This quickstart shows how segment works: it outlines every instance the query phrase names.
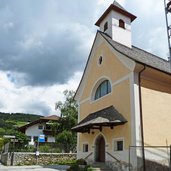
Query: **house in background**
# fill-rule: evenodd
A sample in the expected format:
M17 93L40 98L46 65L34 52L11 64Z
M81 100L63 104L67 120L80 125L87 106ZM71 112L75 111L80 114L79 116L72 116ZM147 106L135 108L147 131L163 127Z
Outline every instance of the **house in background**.
M115 167L128 167L129 160L134 170L138 170L138 168L143 166L145 159L153 160L160 163L160 162L168 164L169 158L168 149L156 149L144 148L147 146L167 146L171 144L171 123L171 72L169 66L169 62L152 54L132 45L131 36L131 24L137 17L124 9L121 5L114 1L98 20L95 25L101 28L97 32L84 72L75 96L79 106L78 123L72 130L78 132L77 147L77 158L83 158L90 162L104 162L109 164L116 164ZM130 146L137 146L134 148L130 150Z
M53 131L51 126L52 124L52 122L57 122L59 119L59 117L55 115L50 115L52 116L43 117L39 119L29 123L19 128L20 131L24 133L29 137L30 137L30 140L29 145L34 145L35 143L35 141L37 141L39 136L41 135L45 135L45 142L55 142L55 140L54 131Z

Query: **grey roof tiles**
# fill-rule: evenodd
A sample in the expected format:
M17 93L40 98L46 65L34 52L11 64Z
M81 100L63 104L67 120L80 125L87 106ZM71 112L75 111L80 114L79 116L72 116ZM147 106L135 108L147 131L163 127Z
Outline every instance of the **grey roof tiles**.
M109 126L114 125L112 126L121 125L127 122L127 120L112 106L105 108L96 112L90 114L79 123L78 124L78 125L71 129L78 132L82 132L86 131L94 126L98 126L100 125L105 126L103 125Z
M111 44L114 49L125 55L131 59L133 60L147 65L160 70L166 72L171 73L170 70L170 66L168 61L157 56L153 54L143 50L134 46L131 47L133 48L130 48L119 43L113 40L107 35L104 33L99 31L99 32L107 41L107 42Z

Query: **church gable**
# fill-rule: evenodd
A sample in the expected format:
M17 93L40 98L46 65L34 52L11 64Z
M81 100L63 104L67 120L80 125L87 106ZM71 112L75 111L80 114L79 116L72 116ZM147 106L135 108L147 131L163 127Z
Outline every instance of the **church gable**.
M91 52L82 80L78 90L81 95L79 99L80 102L85 100L87 99L91 101L94 97L94 92L100 82L107 80L109 81L111 85L118 81L118 80L122 79L128 75L133 69L135 65L134 62L124 56L113 49L109 43L102 37L100 33L97 33L97 35L95 39L94 45Z

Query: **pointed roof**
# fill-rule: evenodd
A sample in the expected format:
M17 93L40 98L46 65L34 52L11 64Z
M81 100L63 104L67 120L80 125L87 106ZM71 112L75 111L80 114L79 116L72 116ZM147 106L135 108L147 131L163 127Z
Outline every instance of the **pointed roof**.
M89 132L90 129L101 129L102 126L107 126L111 127L125 124L127 121L123 116L123 115L116 110L114 106L110 106L103 109L90 114L86 117L79 123L74 127L72 129L73 131L80 132Z
M121 9L125 11L128 11L120 5L116 0L114 0L113 5L114 5Z
M112 10L117 12L121 14L130 18L131 20L131 22L135 20L136 18L136 16L130 13L121 6L118 2L114 1L113 4L111 4L108 8L98 20L95 24L96 26L100 26L100 24L103 20Z
M155 69L162 72L170 75L171 76L169 61L166 60L153 54L146 51L137 47L133 46L130 48L119 43L113 40L106 34L98 30L95 37L88 59L80 82L75 94L74 98L78 100L78 96L77 96L81 86L84 81L84 79L90 58L91 55L98 35L101 35L107 43L113 47L113 49L122 54L126 57L136 62L147 66L148 67Z
M54 121L54 122L59 120L59 118L61 118L56 115L48 115L50 116L42 117L39 119L29 123L25 125L20 127L19 130L23 132L29 127L34 125L37 124L45 123L49 121Z
M55 115L49 115L51 116L47 116L40 119L49 120L59 120L59 116Z
M153 54L139 48L134 46L131 47L133 48L130 48L119 43L113 40L106 34L102 32L98 31L102 36L114 49L131 59L137 62L147 65L152 68L157 69L164 72L171 74L169 64L170 63L166 60Z

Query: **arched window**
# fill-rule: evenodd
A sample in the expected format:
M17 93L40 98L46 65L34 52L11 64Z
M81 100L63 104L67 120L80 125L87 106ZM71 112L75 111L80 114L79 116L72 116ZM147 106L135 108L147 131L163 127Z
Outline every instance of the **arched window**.
M104 25L104 33L108 28L108 23L107 21Z
M95 98L95 100L100 98L106 95L107 93L108 95L111 91L111 85L109 81L110 80L106 80L104 81L100 84L96 90L94 100Z
M125 23L121 18L119 21L119 27L126 29L125 28Z

